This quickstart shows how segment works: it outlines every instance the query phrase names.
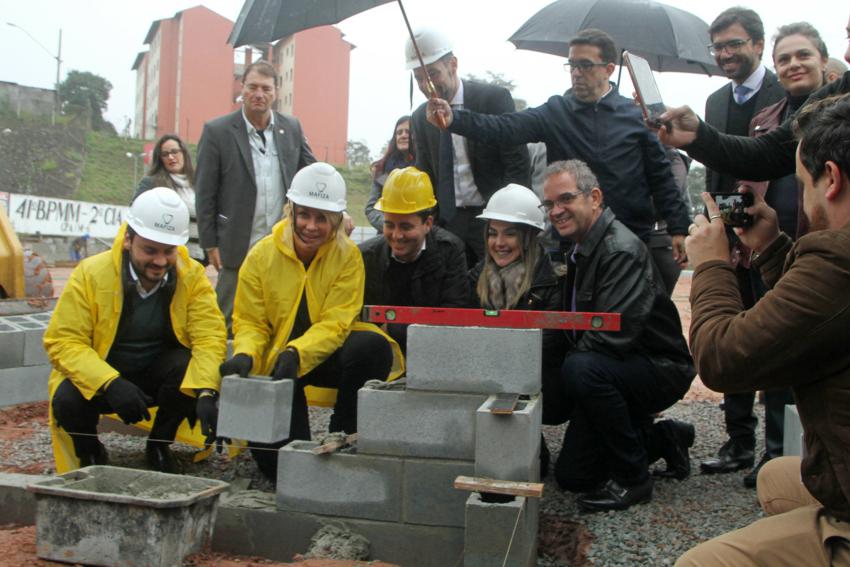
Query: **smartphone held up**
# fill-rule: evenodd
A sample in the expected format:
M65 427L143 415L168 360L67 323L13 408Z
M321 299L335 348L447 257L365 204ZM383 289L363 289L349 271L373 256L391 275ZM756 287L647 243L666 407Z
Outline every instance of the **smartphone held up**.
M754 205L754 198L752 193L743 193L734 192L730 193L711 193L712 197L717 205L721 216L721 220L727 225L733 227L750 227L754 224L754 219L752 215L746 213L746 209Z
M638 102L641 107L644 118L648 126L657 129L664 125L669 129L670 125L662 123L660 116L665 113L666 109L652 71L647 60L628 51L623 51L623 60L628 70L638 97Z

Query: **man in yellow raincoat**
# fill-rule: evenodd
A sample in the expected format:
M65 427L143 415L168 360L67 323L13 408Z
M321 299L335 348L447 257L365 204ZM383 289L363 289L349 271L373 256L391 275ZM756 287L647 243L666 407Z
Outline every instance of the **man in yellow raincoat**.
M222 376L233 374L246 376L250 373L269 375L274 379L294 378L296 386L293 398L290 439L271 445L251 443L252 454L262 473L272 481L276 480L278 449L293 439L311 439L306 396L314 402L333 403L333 397L322 399L326 388L337 388L337 394L329 432L356 432L357 391L368 380L394 378L401 374L403 362L399 346L374 325L358 321L364 294L364 268L360 252L341 227L346 201L344 180L330 164L317 162L300 170L293 179L282 221L250 250L239 272L233 315L234 356L220 367Z
M202 266L190 258L184 245L188 239L189 213L181 198L170 188L155 188L139 196L131 206L125 230L120 232L111 250L83 260L74 270L60 298L44 336L44 346L54 368L49 381L50 421L57 472L108 462L106 450L97 437L96 427L101 414L115 413L127 424L150 419L149 407L158 406L146 448L147 466L163 472L178 472L169 448L183 419L200 420L203 433L212 441L217 416L216 399L220 383L218 368L226 353L226 333L222 314L217 307L215 294Z

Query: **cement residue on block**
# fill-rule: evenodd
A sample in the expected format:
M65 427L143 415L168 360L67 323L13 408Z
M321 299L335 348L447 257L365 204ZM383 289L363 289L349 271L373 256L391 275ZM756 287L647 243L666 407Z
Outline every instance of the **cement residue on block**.
M325 525L312 536L310 547L304 557L308 559L327 559L361 561L370 559L370 542L363 536L353 532L340 524L329 523Z

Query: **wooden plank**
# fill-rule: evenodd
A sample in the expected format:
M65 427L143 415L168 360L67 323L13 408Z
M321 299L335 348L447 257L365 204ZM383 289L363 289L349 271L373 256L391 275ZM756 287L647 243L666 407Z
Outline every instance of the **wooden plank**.
M424 324L450 326L472 326L506 328L526 328L607 331L619 331L621 322L619 313L562 312L554 311L490 310L474 309L365 305L362 311L361 320L379 324L383 323Z
M353 444L357 440L358 436L357 432L347 436L344 441L335 441L320 445L312 449L312 453L316 455L332 453L340 449Z
M491 414L500 415L512 415L515 409L519 399L519 394L498 394L496 398L490 406L489 410Z
M538 498L542 497L544 485L543 483L537 483L510 481L473 477L458 476L454 482L454 488L469 491L512 495Z

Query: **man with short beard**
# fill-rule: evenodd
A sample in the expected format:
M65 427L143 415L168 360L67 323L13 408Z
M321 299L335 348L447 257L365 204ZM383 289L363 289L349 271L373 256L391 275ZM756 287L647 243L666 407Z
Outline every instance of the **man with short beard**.
M847 346L850 342L850 166L850 94L807 104L795 119L799 138L795 171L803 187L803 210L809 221L809 232L792 245L790 237L779 231L776 213L757 195L748 212L755 218L751 228L737 230L742 241L754 251L753 263L772 290L751 309L744 310L730 261L728 244L718 208L709 195L703 194L709 218L699 215L686 243L694 270L690 298L692 313L690 344L701 380L714 391L731 392L791 386L803 426L804 457L779 457L763 465L757 481L758 499L768 517L695 547L679 559L677 566L727 565L746 566L850 565L850 411L850 360Z
M223 316L217 307L215 293L201 264L190 258L185 245L189 237L189 210L179 195L170 188L158 187L141 194L131 205L125 230L119 233L111 250L82 260L70 276L44 335L44 347L54 368L49 380L50 422L57 473L81 467L108 464L106 449L96 436L100 414L116 413L127 425L150 419L149 407L158 406L146 448L146 462L150 469L172 473L179 472L169 448L185 418L193 425L197 418L209 444L214 438L217 415L216 400L220 382L218 367L226 353L226 336Z
M764 26L758 14L749 8L733 7L722 12L710 26L711 50L719 67L731 81L710 95L706 102L705 121L724 133L743 136L747 136L751 119L762 109L783 99L785 93L774 73L766 69L761 61L764 48ZM717 457L701 462L701 471L706 474L732 472L753 466L755 459L755 431L757 420L753 412L754 392L726 394L723 407L726 429L729 439L720 447ZM736 273L745 306L751 307L761 293L762 285L757 275L742 265L736 265ZM736 191L738 183L737 177L706 168L706 190L712 193ZM773 415L774 421L783 417Z

